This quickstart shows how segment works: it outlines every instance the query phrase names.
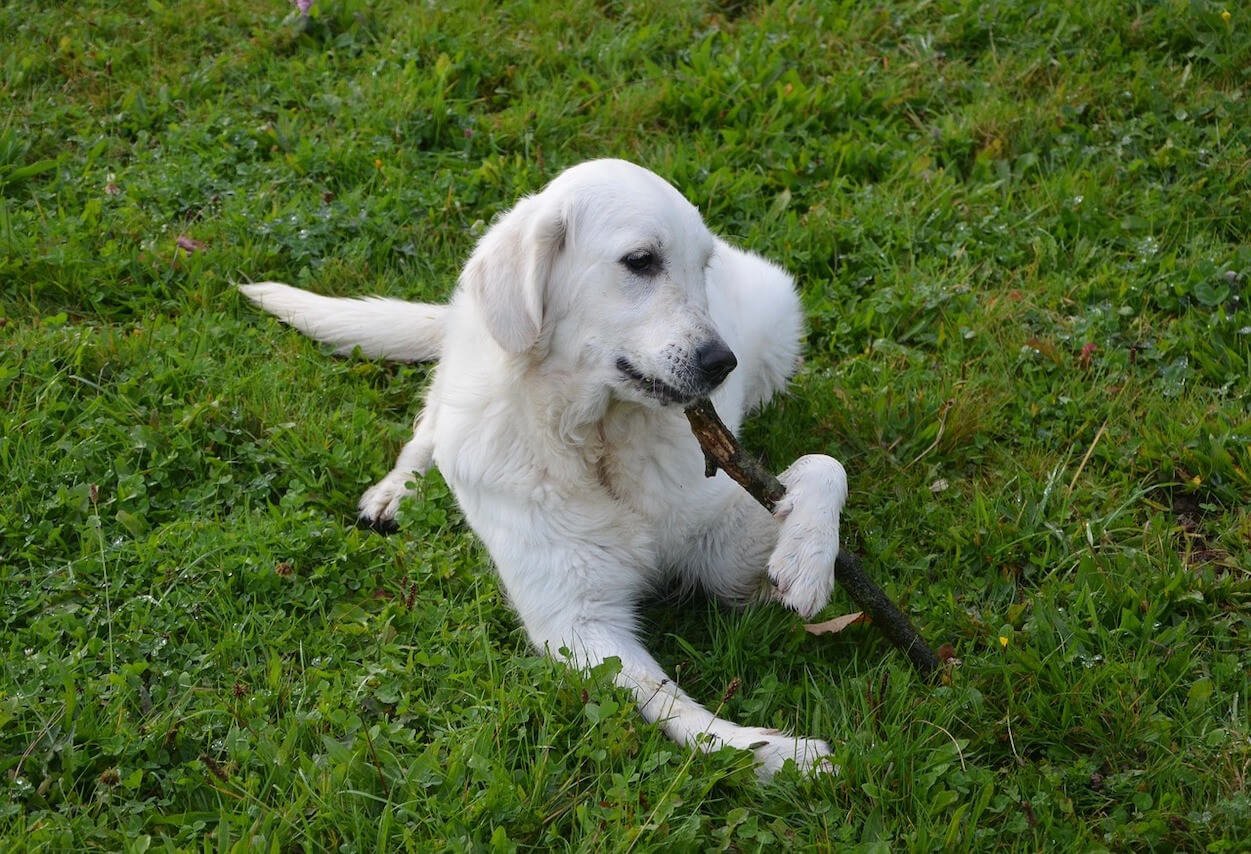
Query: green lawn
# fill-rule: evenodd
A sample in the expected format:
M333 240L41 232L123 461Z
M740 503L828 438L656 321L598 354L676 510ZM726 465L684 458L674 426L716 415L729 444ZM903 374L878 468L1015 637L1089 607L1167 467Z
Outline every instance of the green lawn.
M280 0L91 0L75 3L6 0L0 13L0 850L651 849L1251 850L1251 284L1251 11L1234 2L720 2L321 0L304 23ZM689 691L740 723L789 727L835 744L839 776L756 784L744 754L691 755L642 722L605 673L575 674L533 655L446 487L432 474L390 539L353 528L357 495L386 471L407 434L428 370L335 358L243 304L231 283L272 277L329 293L443 299L485 222L566 166L594 156L625 156L666 176L700 207L714 231L785 264L800 281L810 318L806 362L789 395L752 422L745 438L779 468L804 451L838 455L853 478L845 536L934 644L952 643L961 662L942 687L926 687L870 628L814 639L778 607L730 614L701 599L648 607L647 642Z

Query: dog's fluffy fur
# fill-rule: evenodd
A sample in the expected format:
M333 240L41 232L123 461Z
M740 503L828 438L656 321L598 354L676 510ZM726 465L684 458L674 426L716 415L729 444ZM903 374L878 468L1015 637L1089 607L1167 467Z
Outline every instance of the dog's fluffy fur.
M537 648L583 668L616 656L621 664L617 682L633 693L641 713L680 743L708 751L726 745L751 751L765 778L793 758L804 771L827 767L826 743L719 719L675 685L635 637L635 608L646 593L669 581L696 585L733 606L771 597L807 617L825 606L832 588L839 518L847 490L844 468L827 455L802 456L781 475L788 494L771 516L723 474L705 478L703 457L683 414L684 405L709 393L724 420L736 431L744 415L781 389L797 364L802 321L792 279L775 265L715 238L690 202L655 174L626 162L603 160L572 167L496 221L473 251L449 304L440 306L381 299L332 299L273 282L241 286L243 293L265 310L339 351L397 360L438 360L414 434L390 473L362 496L359 512L371 524L390 522L415 473L437 464L467 518L490 552L509 597Z

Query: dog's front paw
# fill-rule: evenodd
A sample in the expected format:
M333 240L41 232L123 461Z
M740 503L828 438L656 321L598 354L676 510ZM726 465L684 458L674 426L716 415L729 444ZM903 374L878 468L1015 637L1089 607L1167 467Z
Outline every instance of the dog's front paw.
M359 519L362 524L382 533L392 533L397 529L395 517L403 498L412 493L405 485L410 475L398 476L390 474L366 491L362 496L359 503Z
M780 524L777 542L768 562L768 576L776 588L776 599L806 618L811 617L827 604L834 585L834 566L839 548L839 518L847 496L847 481L844 469L838 461L825 455L807 455L796 460L779 478L788 491L773 512Z
M793 760L802 774L837 773L839 769L831 761L832 751L827 742L817 739L796 737L774 730L756 730L756 740L748 746L755 758L757 776L762 780L768 780L781 770L787 760Z

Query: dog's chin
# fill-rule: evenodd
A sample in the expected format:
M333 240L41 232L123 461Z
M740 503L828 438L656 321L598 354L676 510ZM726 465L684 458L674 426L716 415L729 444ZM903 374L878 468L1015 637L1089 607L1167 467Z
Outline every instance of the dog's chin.
M619 386L625 398L647 405L664 407L671 406L686 406L708 393L681 389L659 378L645 374L623 357L616 360L616 367L622 381Z

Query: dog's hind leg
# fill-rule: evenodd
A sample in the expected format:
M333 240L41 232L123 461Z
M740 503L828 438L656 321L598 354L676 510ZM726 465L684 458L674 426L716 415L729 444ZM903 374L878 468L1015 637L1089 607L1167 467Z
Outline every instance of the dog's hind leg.
M689 551L676 562L684 584L698 587L728 607L739 608L770 601L777 591L769 581L765 569L770 554L776 543L778 525L769 513L740 491L736 484L730 483L723 487L733 493L710 527L701 536L689 542Z
M403 447L392 470L380 481L368 489L359 500L359 520L364 525L384 533L395 531L395 517L402 500L414 492L406 486L413 478L424 476L431 466L433 454L433 433L435 412L428 410L419 415L413 437Z

